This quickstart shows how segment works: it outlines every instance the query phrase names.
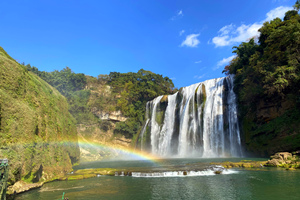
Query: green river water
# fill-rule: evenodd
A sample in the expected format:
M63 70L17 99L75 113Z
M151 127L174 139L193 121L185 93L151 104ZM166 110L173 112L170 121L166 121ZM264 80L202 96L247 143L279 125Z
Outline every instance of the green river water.
M264 168L247 170L241 169L231 169L219 175L207 171L210 162L225 161L239 161L242 159L226 159L169 159L161 160L157 163L146 161L108 161L85 163L75 167L75 169L110 167L113 168L125 168L137 172L140 170L146 171L150 173L154 171L162 173L153 177L113 176L101 176L88 179L72 181L57 181L45 184L43 187L27 192L17 196L16 200L60 200L64 191L69 200L81 200L106 199L110 200L123 199L135 200L160 199L229 199L288 199L300 199L300 170L288 171L282 169L270 168ZM200 173L191 173L186 176L180 175L176 175L177 171L184 170L196 170ZM172 175L163 173L169 171L175 171Z

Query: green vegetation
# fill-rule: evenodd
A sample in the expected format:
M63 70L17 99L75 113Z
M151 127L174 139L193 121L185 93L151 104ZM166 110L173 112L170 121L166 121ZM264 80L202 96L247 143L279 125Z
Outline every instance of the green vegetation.
M58 91L34 74L28 71L25 66L19 64L13 59L0 47L0 135L1 139L0 144L0 157L4 158L8 158L10 166L9 179L9 185L17 181L22 180L26 182L37 182L50 179L54 176L71 170L73 164L79 161L79 149L77 143L77 132L74 119L68 111L68 105L65 97L61 95Z
M112 72L108 75L99 75L97 78L74 73L67 67L60 71L48 72L40 71L35 67L31 67L29 64L25 67L30 71L34 72L64 95L67 99L69 104L69 111L77 121L77 124L93 124L98 123L100 129L106 132L107 131L112 128L112 124L107 121L97 119L93 110L109 113L116 111L120 111L127 119L126 121L116 122L115 126L114 133L124 135L129 138L132 138L140 129L144 119L146 102L160 95L174 93L175 89L172 80L166 77L142 69L135 73L131 72L127 73Z
M174 85L171 79L162 76L142 69L135 73L130 72L128 73L124 73L112 72L109 74L108 85L110 85L114 94L121 94L117 102L117 107L126 117L130 118L124 122L118 122L116 125L115 133L121 133L127 137L131 137L139 131L144 120L145 116L145 109L147 101L149 101L160 95L171 94L175 92Z
M270 154L279 151L292 151L300 148L300 120L300 87L300 55L299 51L300 47L300 17L298 13L299 7L299 0L295 5L296 10L288 11L285 15L284 20L277 18L269 22L265 22L259 31L260 35L258 39L258 44L253 37L249 42L244 42L237 46L233 47L237 57L231 61L230 65L226 66L223 72L227 74L235 74L235 91L238 96L238 102L242 120L245 137L245 141L247 149L263 155Z
M87 79L85 75L81 73L76 74L68 67L67 67L60 71L54 70L56 71L50 72L40 71L35 67L28 64L26 65L23 63L27 70L32 72L36 74L48 83L55 88L63 95L67 98L69 106L69 110L70 112L78 122L83 122L81 123L87 122L93 120L94 116L90 112L88 102L90 95L90 90L83 90L87 83Z
M215 163L215 162L209 164L215 165L219 165L223 166L223 167L228 169L231 168L261 168L262 166L266 166L267 161L256 161L246 160L242 160L239 162L231 162L227 161Z

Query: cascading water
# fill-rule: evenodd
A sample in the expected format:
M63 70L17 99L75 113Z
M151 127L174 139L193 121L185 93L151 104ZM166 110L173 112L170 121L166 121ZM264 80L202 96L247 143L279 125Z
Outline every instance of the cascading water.
M146 120L139 139L141 149L152 153L156 155L168 157L170 156L187 157L222 157L231 156L235 157L242 156L240 133L237 116L236 97L233 91L233 75L228 77L209 80L180 89L177 93L167 96L160 96L147 103Z

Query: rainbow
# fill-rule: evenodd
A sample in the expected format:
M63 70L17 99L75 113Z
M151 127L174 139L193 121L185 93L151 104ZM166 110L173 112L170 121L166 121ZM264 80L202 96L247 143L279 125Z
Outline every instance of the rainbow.
M37 145L37 144L41 145L45 144L45 145L49 144L64 145L78 145L81 147L85 147L99 149L106 151L114 152L119 155L119 159L123 157L124 160L139 160L148 161L157 164L159 164L161 158L152 155L148 153L137 150L130 148L122 147L118 147L108 144L98 143L80 139L77 141L64 140L62 141L51 141L47 142L43 141L38 141L27 143L22 142L12 143L4 146L8 147L12 147L23 146L25 147L29 145Z
M130 148L120 147L113 146L108 144L97 143L88 141L83 141L79 140L78 142L79 146L84 147L88 147L97 148L103 150L111 151L126 156L126 158L134 160L146 160L157 164L161 158L157 157L154 156L145 152L144 152Z

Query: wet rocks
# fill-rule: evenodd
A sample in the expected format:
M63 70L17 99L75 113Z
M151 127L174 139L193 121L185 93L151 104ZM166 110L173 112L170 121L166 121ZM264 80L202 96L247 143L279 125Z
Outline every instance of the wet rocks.
M266 163L268 161L257 161L247 160L243 160L239 162L230 162L226 161L228 162L215 163L211 163L211 164L220 165L225 168L227 169L230 168L259 168L263 167Z
M271 159L267 161L266 166L283 167L288 169L289 168L300 168L300 162L299 157L295 154L296 155L292 155L292 153L286 152L279 152L274 155L270 157Z
M216 174L222 174L222 173L225 169L223 166L219 165L214 165L216 166L212 166L210 169Z
M9 194L13 194L14 192L16 193L20 193L31 190L32 189L41 187L44 183L45 182L33 183L27 183L23 181L19 181L17 182L13 185L9 187L8 188L8 192Z

